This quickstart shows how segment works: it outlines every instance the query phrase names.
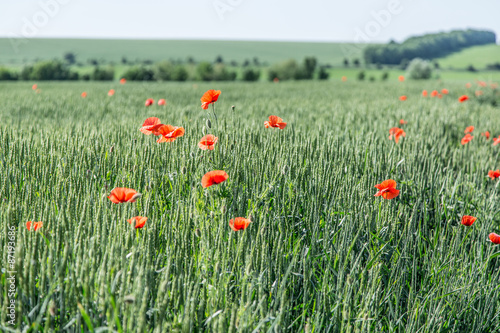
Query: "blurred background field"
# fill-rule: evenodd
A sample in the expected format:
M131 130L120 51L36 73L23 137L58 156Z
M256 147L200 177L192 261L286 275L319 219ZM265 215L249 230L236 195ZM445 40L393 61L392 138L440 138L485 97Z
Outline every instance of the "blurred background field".
M484 87L485 95L460 104L456 99L479 88L451 82L306 82L266 83L196 83L38 82L38 93L30 88L33 82L0 83L0 173L0 228L18 224L17 239L24 245L16 250L20 327L49 331L71 330L156 331L347 331L388 332L447 331L492 332L500 330L498 248L487 242L488 233L500 230L498 183L487 178L487 172L500 166L498 148L479 134L487 130L499 136L498 110L488 100L499 92ZM147 117L158 117L164 123L185 127L186 135L171 143L159 144L138 130ZM201 109L199 98L210 87L223 90L215 107L218 118L207 128L207 112ZM136 203L115 205L105 197L113 187L130 187L144 194ZM389 201L374 197L375 185L390 177L397 181L401 196ZM202 190L200 180L206 171L224 169L229 175L228 182ZM220 138L215 151L202 151L196 146L203 133L211 132ZM229 218L251 216L253 223L244 231L234 232L228 227ZM407 120L406 135L398 144L388 139L390 127L400 126L400 119ZM263 122L274 113L288 123L284 130L264 129ZM134 230L125 220L136 215L149 217L143 229ZM464 147L460 143L465 126L475 125L474 140ZM449 89L442 99L420 96L423 89ZM144 107L145 98L166 98L167 106ZM28 219L45 223L38 232L29 232L24 226ZM459 224L462 214L479 217L470 229ZM106 95L110 88L117 90L113 97ZM404 103L398 99L404 93L408 98ZM1 236L0 246L6 246L6 238ZM2 329L9 328L2 318Z

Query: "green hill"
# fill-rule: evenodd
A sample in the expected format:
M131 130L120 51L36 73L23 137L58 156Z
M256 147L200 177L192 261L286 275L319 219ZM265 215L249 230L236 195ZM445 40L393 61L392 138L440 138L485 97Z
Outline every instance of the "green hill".
M282 42L242 41L207 41L185 40L113 40L91 39L31 39L21 40L2 38L0 42L0 64L12 66L20 65L42 59L60 58L67 52L75 52L78 62L86 63L90 59L96 59L119 63L123 56L130 61L141 60L147 60L156 61L168 59L180 59L184 60L188 57L193 57L196 61L205 60L212 61L220 54L226 62L233 61L241 62L257 57L260 62L272 63L292 58L300 61L306 56L315 56L321 64L340 65L345 57L350 59L361 58L363 48L367 45L359 44L334 43Z
M441 67L446 69L450 68L459 69L466 69L469 65L473 65L477 69L485 69L488 64L492 64L500 61L500 45L489 44L491 45L488 45L471 47L437 60Z

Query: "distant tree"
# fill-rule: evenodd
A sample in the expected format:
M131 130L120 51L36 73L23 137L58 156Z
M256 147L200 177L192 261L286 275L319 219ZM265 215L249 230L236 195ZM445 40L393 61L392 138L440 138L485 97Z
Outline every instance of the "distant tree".
M260 71L258 70L250 69L246 69L243 71L243 75L242 77L243 81L254 82L254 81L258 81L260 77Z
M364 71L360 71L357 76L357 78L359 81L363 81L365 78L365 73Z
M400 67L401 70L406 70L410 62L409 60L405 58L406 59L402 59L399 67Z
M112 81L114 78L114 69L110 67L111 68L104 68L106 69L101 68L97 65L90 76L91 79L97 81Z
M63 57L67 64L72 65L76 62L76 58L75 54L71 52L66 52Z
M94 66L98 66L99 64L98 60L94 59L89 59L88 61L90 64Z
M388 72L384 72L382 75L381 79L382 81L386 81L388 79L389 75L389 74Z
M191 65L196 63L195 62L195 61L193 57L188 57L187 59L187 63Z
M128 62L127 58L126 57L122 57L121 59L121 63L123 64L127 64Z
M370 82L374 82L375 81L375 77L374 76L370 76L369 79Z
M322 66L319 68L318 75L318 79L321 80L327 80L329 78L329 74L326 70L326 67Z
M419 58L415 58L408 64L407 69L407 76L408 76L412 79L418 80L425 79L430 79L432 75L432 66L430 62L426 60L423 60Z
M3 80L17 80L18 77L17 77L16 73L11 72L10 70L4 67L0 67L0 81Z
M201 62L198 64L196 69L197 79L203 81L212 81L214 78L214 69L211 63L204 61L205 62Z
M477 72L476 68L471 64L472 65L470 65L465 69L468 71L473 72Z
M489 64L485 67L489 70L500 70L500 62L495 62L497 63Z
M314 57L306 57L304 60L301 72L296 77L296 79L312 79L317 66L317 59Z
M357 59L354 59L353 63L355 67L360 67L360 60L356 58Z
M248 59L244 59L246 60L243 62L243 67L248 67L250 65L250 61Z
M344 67L348 67L349 65L349 60L346 58L345 57L343 61Z
M238 62L234 60L233 59L230 63L231 66L236 67L238 66Z
M440 67L439 63L436 61L434 61L433 64L435 69L439 69Z
M260 62L258 58L259 57L254 57L253 60L253 64L256 66L260 66Z

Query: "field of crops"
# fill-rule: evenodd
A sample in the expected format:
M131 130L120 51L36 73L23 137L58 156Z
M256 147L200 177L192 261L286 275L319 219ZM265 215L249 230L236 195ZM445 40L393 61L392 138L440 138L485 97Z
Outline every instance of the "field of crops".
M500 146L492 143L500 134L499 109L482 102L497 90L465 86L465 82L408 82L362 83L350 81L344 82L227 83L185 84L149 83L41 83L32 91L33 82L0 83L0 246L2 252L0 330L7 332L85 332L498 332L500 328L500 247L489 241L489 234L500 230L500 210L498 181L487 176L489 171L500 168ZM142 134L139 130L148 117L158 117L162 123L185 128L185 133L172 142L157 143L158 136ZM115 204L107 197L116 188L131 188L143 195L134 202ZM389 201L378 195L375 186L388 179L396 180L399 195ZM204 189L201 178L212 170L225 170L228 180ZM203 110L199 99L208 89L221 89L219 100ZM219 137L214 150L201 150L197 144L206 133ZM228 222L238 216L252 220L245 230L233 231ZM280 116L287 124L284 129L264 127L270 115ZM137 229L126 221L135 216L148 217L143 227ZM389 130L400 126L406 135L389 141ZM470 143L460 144L467 126L475 126ZM463 215L478 217L472 226L461 225ZM430 91L448 89L448 94L433 98ZM17 291L14 298L9 295L13 275ZM35 230L27 227L27 221L44 223ZM13 299L15 306L13 327L10 306ZM145 107L146 98L154 98L154 105ZM470 99L462 103L457 100L465 93ZM156 104L160 98L167 99L164 107ZM478 99L474 92L480 88L484 93ZM489 140L480 134L489 131ZM423 88L430 93L422 98Z

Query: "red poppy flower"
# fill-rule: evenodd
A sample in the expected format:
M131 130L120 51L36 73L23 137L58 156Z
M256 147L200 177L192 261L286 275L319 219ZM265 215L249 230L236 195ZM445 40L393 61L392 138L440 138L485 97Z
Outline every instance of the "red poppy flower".
M202 105L201 104L202 109L208 109L209 105L217 101L221 93L221 91L219 90L208 90L202 97L201 99Z
M166 104L166 100L165 99L161 99L158 101L158 105L162 106Z
M386 180L380 184L375 185L375 186L379 191L373 196L381 196L385 199L389 200L394 198L398 196L400 192L400 191L396 189L397 184L394 180L390 179Z
M112 89L108 91L108 96L113 96L115 93L115 91L116 90Z
M203 150L213 150L218 140L218 138L211 134L207 135L205 135L200 141L198 144L198 147Z
M147 107L153 104L154 102L154 100L150 98L146 100L145 105Z
M486 82L482 81L477 81L477 84L482 87L486 87L487 86Z
M449 90L445 88L441 90L441 93L445 95L449 93Z
M132 224L135 220L135 228L143 228L148 218L147 217L137 216L127 220L129 224Z
M471 83L467 83L466 86L466 88L471 88Z
M156 130L162 137L157 140L157 143L167 142L171 142L176 140L176 138L181 137L185 134L185 131L183 127L177 127L170 125L161 125Z
M500 177L500 169L498 169L494 171L492 170L491 169L488 173L488 175L491 179L495 179Z
M472 133L474 131L475 127L473 126L468 126L464 131L465 134L470 133Z
M440 100L442 98L442 94L438 94L437 96Z
M229 178L226 172L221 170L217 170L215 171L211 171L205 174L202 178L202 187L205 188L209 187L213 185L216 185L225 181Z
M464 145L471 141L473 138L474 137L470 134L466 134L463 138L462 137L461 144Z
M273 80L274 83L279 83L279 78L275 77Z
M489 86L494 90L498 88L498 83L493 83Z
M479 90L477 91L475 91L476 98L477 97L484 95L483 94L483 92Z
M497 138L493 138L493 145L496 145L500 143L500 136Z
M423 90L422 95L423 97L427 97L428 95L428 94L427 90Z
M87 93L86 92L82 92L81 95L82 98L86 98L87 97Z
M437 90L433 90L431 93L431 97L435 97L439 94Z
M408 122L403 119L401 119L400 122L401 125L406 125Z
M406 135L405 131L403 129L395 127L394 127L389 130L390 135L389 138L391 141L394 135L395 142L398 143L400 138L401 137L405 137Z
M495 244L500 244L500 235L499 235L495 233L490 233L489 236L490 241Z
M233 220L234 219L230 219L229 224L230 228L234 231L243 230L247 228L250 224L252 222L248 219L241 217L237 217Z
M122 85L126 83L127 80L125 78L121 78L123 79L120 79L120 84L122 84Z
M466 226L470 226L475 222L477 218L472 216L465 215L462 217L461 224Z
M36 222L28 221L26 224L28 230L31 231L33 230L36 231L42 227L43 227L43 223L42 221Z
M37 84L33 84L32 86L32 90L37 90Z
M461 103L462 103L468 100L469 99L467 95L461 95L463 96L459 97L458 101Z
M491 132L487 131L483 133L481 133L481 136L484 136L488 141L490 137L490 133Z
M284 123L282 119L279 117L272 115L270 116L269 117L269 121L265 121L264 125L265 125L266 128L270 128L271 127L283 129L286 127L287 123Z
M132 189L128 188L116 188L114 189L113 189L108 197L109 200L116 204L120 203L131 202L135 202L140 196L141 198L141 194Z
M407 100L407 96L403 95L398 98L402 101L406 101Z
M161 126L159 118L153 117L149 117L151 118L147 118L140 129L141 132L147 135L153 134L157 136L162 134L158 133L158 128Z
M400 82L403 82L405 79L406 78L402 75L401 74L398 78Z
M346 82L347 81L347 77L346 76L342 76L341 80L343 81L341 82Z

